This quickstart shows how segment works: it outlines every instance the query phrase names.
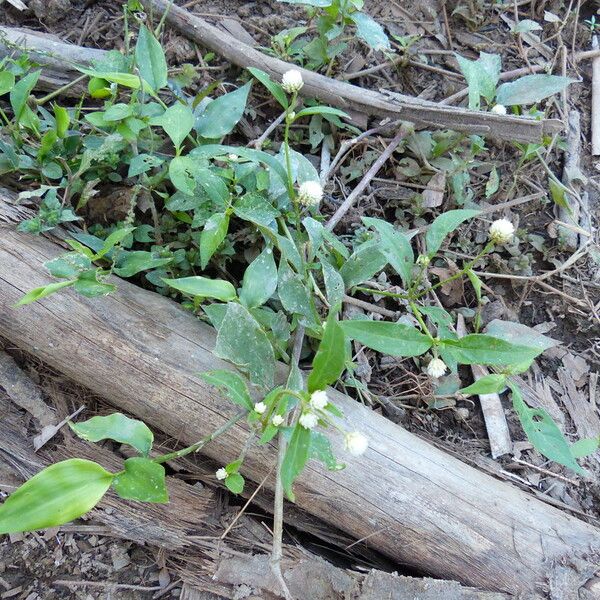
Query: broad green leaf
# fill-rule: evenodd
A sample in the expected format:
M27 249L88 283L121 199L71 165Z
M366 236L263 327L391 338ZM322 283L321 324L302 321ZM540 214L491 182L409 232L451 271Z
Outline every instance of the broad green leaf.
M196 121L195 129L203 138L214 139L220 138L231 132L243 115L251 85L251 82L248 83L234 91L226 94L210 102L204 111Z
M229 301L236 298L236 293L235 289L231 283L225 280L211 279L200 276L190 276L185 278L173 279L162 278L162 281L170 287L190 296L205 298L212 298L223 301Z
M449 351L460 364L473 364L507 366L531 363L542 351L535 348L513 344L497 338L482 334L471 334L457 340L447 339L442 340L441 345Z
M325 288L326 296L330 306L336 306L342 303L344 299L345 284L343 279L339 272L330 264L326 260L322 260L321 263Z
M340 326L348 337L357 341L366 346L382 353L394 356L409 357L422 355L433 346L430 339L415 328L404 324L381 321L360 320L340 321Z
M566 196L566 192L565 188L553 179L549 178L548 184L552 199L555 204L571 213L572 213L572 209L568 201Z
M447 235L454 231L460 224L467 220L476 216L480 211L476 210L460 209L445 212L438 216L431 224L427 230L425 238L428 255L431 259L438 251Z
M277 0L280 2L292 4L299 4L303 5L316 7L321 8L325 8L331 6L334 0Z
M123 120L133 115L133 106L129 104L123 103L117 103L110 106L104 111L103 118L105 122L114 122Z
M176 189L189 196L193 196L197 185L195 174L198 166L194 160L189 156L177 156L172 159L169 164L169 177Z
M150 122L151 125L161 126L178 150L182 143L193 128L195 120L192 109L187 105L177 102L167 108L162 115L153 118Z
M165 469L162 465L142 457L134 457L124 460L124 471L115 475L112 486L116 493L123 499L134 500L141 502L160 503L167 503L169 499L165 481Z
M19 122L27 106L27 101L31 92L35 86L41 73L41 69L30 73L18 81L12 88L10 92L10 103L13 110L14 116L17 123Z
M105 239L101 249L99 250L93 258L96 260L103 257L113 249L116 245L120 243L137 228L133 227L124 227L114 231Z
M329 385L335 383L344 371L346 355L344 332L338 323L336 315L337 311L332 309L324 326L324 333L317 352L313 360L311 373L309 375L307 383L309 393L319 390L323 390Z
M97 274L96 270L91 270L80 274L78 279L74 282L73 286L75 291L83 296L91 298L110 294L116 290L116 285L102 282L97 280Z
M287 109L289 104L288 101L287 96L281 85L271 80L271 79L267 73L255 67L248 67L247 70L267 88L283 108Z
M486 326L485 333L495 338L503 340L510 343L537 349L540 353L561 343L538 332L532 328L517 322L505 321L499 319L495 319Z
M243 492L245 481L242 475L236 472L228 475L224 482L226 486L231 492L235 494L239 494Z
M227 234L229 223L229 216L225 213L215 213L208 219L200 236L200 246L201 268L205 269L213 255L225 238Z
M120 253L117 262L117 266L113 269L115 274L121 277L131 277L143 271L160 267L169 264L173 261L173 257L168 257L162 258L154 255L155 253L147 251L129 251Z
M64 138L68 130L68 127L70 123L70 118L69 113L67 109L56 104L53 104L53 109L56 125L56 133L59 138Z
M273 383L275 367L275 355L271 344L266 334L255 319L246 308L239 304L231 302L227 304L227 311L219 329L214 353L221 358L230 361L248 375L252 383L267 389L273 387Z
M131 159L127 176L128 178L135 177L152 169L159 166L164 163L163 159L157 156L145 153L141 153Z
M379 233L381 241L379 248L384 255L389 263L396 271L401 278L405 286L409 285L412 279L412 268L414 264L414 254L409 240L403 232L397 230L388 222L378 219L363 216L362 220L368 226L372 227Z
M594 453L598 448L600 444L600 437L593 438L588 438L582 439L574 443L570 446L570 450L571 454L574 458L581 458L589 455Z
M384 268L388 262L387 258L376 245L363 245L354 252L343 265L340 270L340 274L345 282L346 288L351 288L369 279Z
M150 84L138 75L127 73L98 71L88 68L81 68L77 67L77 70L89 76L101 79L132 89L141 89L145 92L155 96L156 94L154 90Z
M90 258L82 254L76 252L72 252L47 262L43 264L48 270L52 276L61 279L73 279L78 277L81 272L92 268L92 264Z
M70 459L52 465L43 470L25 483L9 496L0 507L0 534L31 531L53 527L67 523L87 513L101 500L113 481L113 475L95 462L82 459Z
M544 409L532 409L525 404L520 389L514 384L509 382L509 386L512 392L512 398L513 406L519 418L524 431L528 439L538 452L547 458L567 467L579 474L584 476L588 473L577 463L572 453L569 444L556 424Z
M61 289L74 284L74 281L65 281L63 282L58 282L49 284L45 286L35 288L26 294L17 302L15 306L22 306L28 304L45 297L60 290Z
M203 167L197 167L195 171L194 176L197 182L214 204L218 208L225 210L229 204L230 194L225 180L211 169Z
M506 376L502 374L490 374L480 378L472 384L459 390L460 393L466 395L475 395L499 393L503 391L506 387Z
M215 370L206 372L200 373L200 377L210 384L218 388L226 397L239 406L252 411L254 404L248 390L246 383L242 377L233 371L223 370Z
M248 193L241 197L236 203L233 208L235 214L240 218L265 227L269 227L279 215L279 211L272 206L265 197L257 193Z
M455 55L462 73L464 75L468 85L469 99L469 108L474 109L480 109L480 98L483 96L489 103L493 101L496 91L496 87L499 80L501 67L501 59L499 55L489 54L482 52L476 61L469 60L459 55Z
M262 305L269 300L274 293L277 287L278 278L277 267L273 255L273 248L267 247L261 253L246 269L243 277L242 288L240 292L240 300L247 308L254 308Z
M356 33L358 37L368 44L374 50L391 50L391 46L388 38L382 26L366 13L357 11L350 16L357 27Z
M438 326L443 325L441 326L451 327L454 321L451 315L447 311L440 307L436 306L419 306L419 312L428 317Z
M284 490L289 500L294 501L295 497L292 489L295 479L300 475L304 468L308 459L311 439L311 430L307 429L296 423L290 440L288 444L281 468L281 478Z
M312 326L318 325L313 296L306 286L301 276L295 273L290 267L286 259L281 259L278 274L278 286L277 290L279 298L285 310L289 313L301 315L305 318L307 323Z
M114 413L106 416L96 416L82 422L68 422L69 426L80 438L92 442L96 442L107 439L130 445L143 455L148 456L153 443L153 434L146 424L141 421L130 418L120 413Z
M158 91L167 85L167 64L162 46L146 26L142 24L140 27L138 38L135 49L135 60L141 76L153 89L154 91Z
M567 77L544 74L527 75L515 81L501 84L498 89L496 100L498 103L506 106L531 104L536 103L563 90L570 84L577 81Z
M327 106L314 106L305 108L296 113L296 119L306 116L320 114L326 114L338 116L344 118L350 119L350 116L345 112L335 108Z
M310 435L309 458L322 462L329 471L336 471L345 468L344 464L337 461L332 451L330 441L328 437L322 433L311 429Z
M0 72L0 96L5 94L11 91L15 84L15 78L14 74L9 71L4 70Z

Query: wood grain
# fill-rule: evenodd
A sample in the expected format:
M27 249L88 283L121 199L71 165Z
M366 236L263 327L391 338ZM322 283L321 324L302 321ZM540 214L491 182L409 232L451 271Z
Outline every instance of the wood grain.
M360 459L345 455L339 437L334 438L333 449L347 464L346 470L332 473L311 462L295 487L298 507L376 548L401 564L488 590L516 593L537 589L551 574L554 563L565 557L585 557L600 548L599 530L449 456L348 397L332 391L335 400L346 414L351 428L363 431L371 440L369 451ZM224 423L236 409L197 377L198 372L230 366L212 354L216 333L170 300L119 279L115 295L88 300L69 290L17 310L12 307L27 290L51 282L41 263L63 252L50 240L17 233L0 219L0 334L114 404L183 442L192 443ZM236 458L246 438L246 427L239 426L207 446L204 453L222 465ZM268 446L250 451L243 468L244 475L255 482L261 482L275 461L275 448Z

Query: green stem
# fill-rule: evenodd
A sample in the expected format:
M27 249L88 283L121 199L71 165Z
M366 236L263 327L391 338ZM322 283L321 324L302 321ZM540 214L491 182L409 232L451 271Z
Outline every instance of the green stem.
M291 157L289 145L289 133L290 127L293 121L290 117L294 110L297 100L297 92L293 92L290 103L286 111L284 134L284 152L286 165L288 193L296 215L296 224L299 228L300 222L300 208L297 201L294 189L293 175Z
M401 299L408 300L409 296L407 294L395 293L371 288L363 287L355 287L354 289L357 291L388 297Z
M64 85L43 97L36 100L37 106L41 106L50 100L54 98L78 83L86 79L89 75L82 75Z
M419 323L424 332L433 343L435 339L429 330L416 304L410 300L409 305L413 314Z

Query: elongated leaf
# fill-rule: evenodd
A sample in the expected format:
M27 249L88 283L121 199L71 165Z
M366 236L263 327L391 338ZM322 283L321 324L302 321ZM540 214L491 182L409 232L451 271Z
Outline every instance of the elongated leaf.
M233 371L223 370L215 370L206 372L200 373L200 377L210 384L218 388L226 397L239 406L249 410L253 410L253 402L248 390L246 383L242 377Z
M135 58L141 77L152 87L154 91L158 91L167 85L167 64L162 46L146 26L141 24L135 50Z
M265 227L269 227L279 215L279 211L270 204L265 197L257 193L248 193L241 197L236 203L234 207L234 213L240 218Z
M311 429L310 435L309 458L322 462L328 470L335 471L345 468L344 464L338 462L331 448L331 444L329 438L322 433Z
M449 351L460 364L498 365L503 366L521 365L530 362L543 351L535 348L513 344L497 338L482 334L470 334L458 340L446 339L442 340L443 347Z
M162 278L162 281L167 285L185 294L196 297L208 298L212 298L223 301L227 301L235 299L236 295L235 289L232 284L224 280L216 280L207 278L200 276L190 276L185 278L173 279Z
M288 444L281 468L281 477L284 490L289 500L294 501L295 497L292 489L295 479L300 475L304 468L308 459L311 437L311 430L307 429L296 423L290 440Z
M379 219L364 217L362 219L365 224L373 228L379 233L381 240L380 250L386 257L388 262L400 276L405 286L409 285L412 279L412 268L414 264L414 254L409 239L401 232L396 230L391 224Z
M540 353L546 350L559 345L561 342L548 337L540 333L534 329L518 322L506 321L495 319L487 325L485 332L486 334L510 343L537 349Z
M126 227L115 230L106 238L102 247L95 255L93 258L95 260L99 259L103 257L112 250L115 246L121 242L137 228L134 227Z
M581 458L590 455L597 451L600 444L600 437L593 438L587 438L579 440L571 445L570 448L571 455L575 458Z
M37 82L42 71L40 70L28 74L17 82L12 88L10 92L10 101L16 122L19 122L27 106L27 101L30 94Z
M151 252L145 251L120 252L117 264L118 266L114 268L114 273L121 277L131 277L143 271L160 267L169 264L173 261L173 257L166 257L162 258Z
M430 339L415 328L404 324L381 321L358 320L340 321L340 326L348 337L355 340L368 347L388 355L406 357L419 356L431 348L432 344Z
M67 523L85 514L99 502L110 486L114 476L95 462L82 459L69 459L50 466L43 470L21 486L0 506L0 534L31 531L53 527Z
M0 72L0 96L5 94L11 91L15 84L15 78L14 74L9 71L4 70Z
M163 114L150 120L150 124L162 127L172 141L175 147L179 149L186 136L191 132L195 121L192 109L188 106L178 102L167 108Z
M515 81L502 84L498 87L496 100L500 104L508 106L515 105L524 105L536 103L563 90L570 84L577 81L567 77L544 74L533 74L527 75Z
M227 306L227 311L219 329L214 353L218 356L233 363L250 377L251 382L261 387L270 389L273 385L275 366L275 355L271 344L266 334L254 317L242 305L230 302Z
M98 71L90 68L81 68L77 67L77 70L89 76L105 80L132 89L141 89L145 92L155 96L156 94L154 90L150 84L138 75L127 73Z
M296 113L296 119L306 116L318 114L326 114L338 116L344 118L351 118L348 114L338 109L332 107L326 106L314 106L305 108Z
M174 186L181 192L189 196L193 196L196 189L197 183L195 176L198 166L192 157L190 155L186 156L177 156L172 159L169 164L169 177Z
M205 110L196 121L195 129L199 134L205 138L214 139L220 138L231 132L243 115L251 85L251 82L248 83L236 90L226 94L210 102L207 106Z
M577 463L572 453L569 444L556 424L544 409L531 409L524 402L520 389L514 384L509 382L509 386L512 392L512 398L513 406L519 418L524 431L528 439L538 451L545 457L569 468L581 475L587 475L586 471Z
M459 390L460 393L466 395L474 395L500 393L506 388L506 376L502 374L490 374L482 377L472 384Z
M224 240L228 230L229 222L229 216L225 213L216 213L209 218L206 223L200 237L200 245L201 267L205 269L212 256Z
M286 260L282 259L280 262L278 274L278 286L277 290L280 301L287 312L304 316L307 323L314 326L318 325L317 315L313 297L301 277L292 270Z
M335 383L344 371L346 357L344 332L337 320L336 311L332 310L329 315L324 327L324 333L317 352L313 361L312 370L308 378L308 391L311 393L317 390L323 390L329 385Z
M45 297L60 290L61 289L73 285L74 281L65 281L63 282L58 282L49 284L41 287L35 288L26 294L17 302L15 306L22 306L28 304Z
M351 15L351 18L357 27L357 36L365 42L374 50L391 50L391 46L388 38L382 26L366 13L358 11Z
M56 133L59 138L64 138L68 130L68 127L70 123L70 117L69 113L67 109L56 104L53 104L53 109L56 125Z
M454 231L460 224L467 220L476 216L480 211L476 210L460 209L445 212L438 216L428 228L425 236L428 255L431 259L437 253L447 235Z
M501 60L500 55L481 53L479 58L475 61L469 60L459 55L456 55L460 70L464 75L468 85L469 99L469 108L474 109L479 109L481 95L489 102L493 100L496 90L496 86L499 80L501 67Z
M345 284L343 278L333 266L324 260L321 263L327 300L331 306L336 306L342 303L344 298Z
M240 293L240 300L247 308L254 308L262 305L269 300L274 293L277 287L278 278L277 267L273 256L273 252L272 248L265 248L262 252L247 268L244 274L242 286Z
M289 104L288 101L287 96L281 85L271 80L271 79L267 73L255 67L248 67L248 71L265 86L284 109L287 109Z
M346 288L351 288L369 279L384 268L388 262L387 256L383 254L376 245L370 245L368 246L362 246L355 251L343 265L340 270L340 274L345 282Z
M88 420L76 423L68 421L70 428L82 439L93 442L109 439L129 445L145 456L149 455L153 442L153 434L146 424L141 421L130 418L120 413L115 413L105 416L95 416Z
M280 2L292 4L300 4L310 6L323 8L331 6L334 0L277 0Z
M165 481L165 469L162 465L142 457L132 457L124 461L124 472L117 474L114 479L112 485L117 494L123 499L134 500L142 502L159 503L167 503L169 499Z

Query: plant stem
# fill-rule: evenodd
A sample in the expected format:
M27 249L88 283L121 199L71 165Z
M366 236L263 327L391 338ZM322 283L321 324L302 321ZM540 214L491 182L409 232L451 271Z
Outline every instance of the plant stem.
M435 339L429 330L416 304L412 301L410 301L409 305L413 314L419 323L422 328L424 332L433 343Z
M43 97L36 100L37 106L41 106L50 100L54 98L78 83L86 79L89 75L82 75L64 85Z

